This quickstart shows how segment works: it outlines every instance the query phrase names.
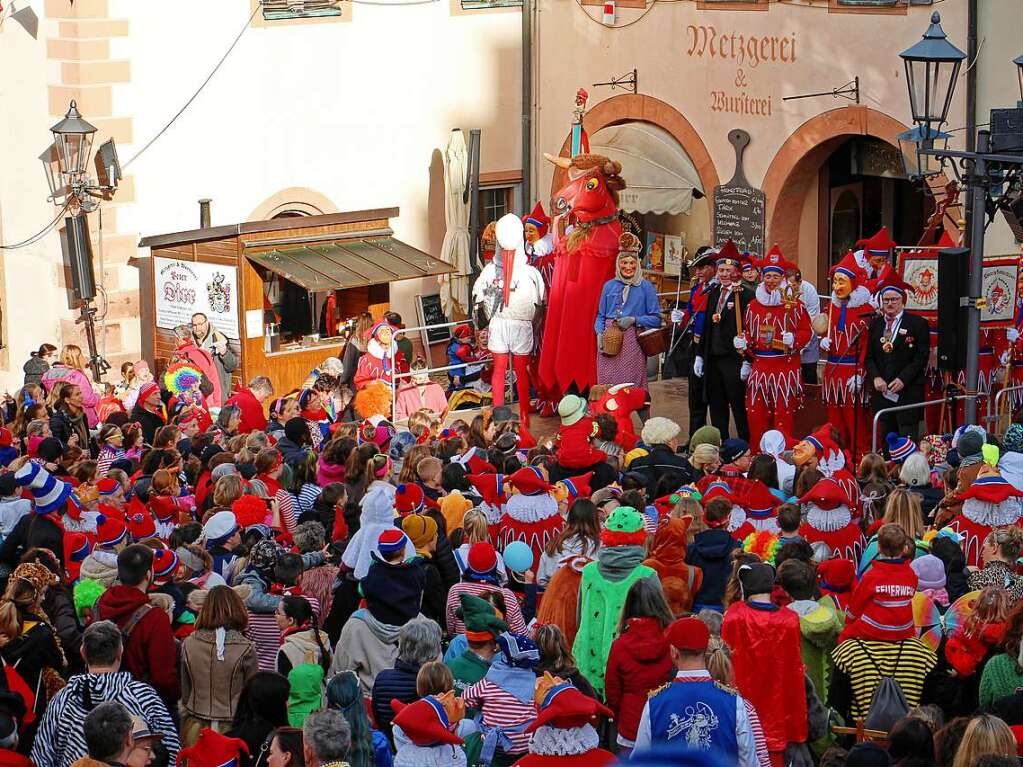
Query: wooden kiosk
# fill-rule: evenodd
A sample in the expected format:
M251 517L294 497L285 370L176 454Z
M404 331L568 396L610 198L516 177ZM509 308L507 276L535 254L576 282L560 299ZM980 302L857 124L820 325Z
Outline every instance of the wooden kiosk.
M367 310L377 319L390 308L390 283L454 272L453 266L394 238L389 220L399 214L397 207L321 215L288 217L150 236L140 242L152 255L134 259L131 264L140 270L140 296L143 358L155 362L154 374L162 374L177 344L174 328L188 324L193 313L206 313L212 326L227 336L240 352L240 366L234 376L243 383L260 374L269 376L279 393L300 387L307 375L326 358L343 356L345 341L337 326L324 330L323 305L332 294L341 323Z

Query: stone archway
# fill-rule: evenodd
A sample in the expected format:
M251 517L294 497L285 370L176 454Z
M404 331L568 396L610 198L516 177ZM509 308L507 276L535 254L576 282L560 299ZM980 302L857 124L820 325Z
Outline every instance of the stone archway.
M318 191L304 187L293 187L284 189L265 200L251 212L247 221L261 221L271 219L283 213L314 215L326 214L338 212L337 207L330 199Z
M871 136L898 147L897 135L907 129L905 125L890 116L862 105L839 108L820 114L808 120L792 133L777 152L768 169L762 186L767 202L767 241L778 244L784 253L798 254L798 250L803 202L820 169L837 147L852 136ZM928 181L932 190L942 192L947 180L943 175ZM960 232L945 218L944 225L957 240ZM952 213L952 218L957 220L958 214Z
M699 174L701 186L708 197L712 195L714 187L720 183L715 165L702 139L685 116L669 104L651 96L640 94L624 94L609 98L597 104L587 112L584 118L584 128L590 136L607 126L628 121L648 122L661 128L673 136L691 159ZM567 182L567 172L560 168L553 168L551 187L551 196ZM570 151L571 136L565 139L559 154L567 156Z

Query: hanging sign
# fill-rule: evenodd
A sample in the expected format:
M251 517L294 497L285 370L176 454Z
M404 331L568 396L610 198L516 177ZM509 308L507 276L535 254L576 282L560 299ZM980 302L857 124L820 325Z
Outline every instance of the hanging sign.
M750 135L743 129L734 129L727 135L735 150L735 171L730 182L715 187L713 199L714 245L719 247L727 240L732 240L740 253L748 252L758 257L762 256L764 251L765 215L765 194L747 181L743 169L743 153L750 140Z
M237 267L154 257L156 327L172 330L179 325L189 325L194 314L199 313L206 315L212 327L233 340L239 340Z

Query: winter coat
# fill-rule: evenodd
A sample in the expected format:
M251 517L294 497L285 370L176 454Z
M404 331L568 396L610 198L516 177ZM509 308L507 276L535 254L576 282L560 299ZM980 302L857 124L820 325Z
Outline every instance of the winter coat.
M6 564L13 570L17 565L23 553L32 548L47 548L55 554L60 561L64 561L63 538L63 530L59 524L49 516L42 516L34 513L21 518L11 533L0 545L0 563Z
M634 740L642 712L650 691L670 680L674 675L674 664L671 658L670 647L664 637L663 631L657 619L649 617L629 618L620 636L613 642L608 656L605 680L605 691L607 704L614 714L619 734L630 741Z
M907 560L876 559L860 581L853 594L847 609L848 616L847 625L841 636L840 641L853 638L895 641L915 636L912 600L917 590L918 578Z
M72 415L66 408L58 408L49 419L50 427L53 437L59 440L63 445L67 446L72 435L77 435L79 447L88 452L90 448L89 429L86 415L83 410L76 416Z
M376 677L385 670L394 666L397 653L397 643L398 627L380 626L373 621L367 610L358 610L345 623L335 648L333 660L327 676L331 678L342 671L350 670L356 673L359 678L364 697L370 697Z
M85 670L80 652L82 627L79 623L70 587L62 584L47 589L42 604L43 612L48 616L50 623L59 639L70 669L76 673Z
M374 561L367 573L360 583L362 593L366 599L368 609L376 619L385 624L401 626L419 614L427 578L422 559L417 558L410 561L393 564L383 562L374 551L372 555Z
M268 422L262 405L249 388L242 388L228 399L226 404L239 407L241 414L241 420L238 431L242 434L247 434L254 431L263 431L267 428Z
M694 470L687 459L664 444L657 444L649 447L649 454L636 459L630 464L629 471L637 471L646 479L648 497L653 498L660 478L669 472L673 472L681 476L683 485L694 480Z
M184 711L193 717L220 723L226 727L232 723L242 689L246 683L258 670L258 660L254 644L240 632L232 630L226 632L223 641L223 658L219 657L215 630L203 629L194 632L183 641L181 647L181 705Z
M330 640L325 631L319 631L319 643L317 643L317 636L311 628L286 633L277 655L277 671L285 676L293 669L304 664L322 665L326 667L330 666ZM326 658L322 659L320 645L327 654ZM327 663L320 663L324 659Z
M562 540L561 550L548 555L546 549L540 558L536 574L536 583L542 587L546 587L550 580L561 566L578 557L591 561L595 556L600 544L578 535L573 535ZM499 572L506 582L507 576L502 560L499 554ZM469 545L464 543L459 551L463 558L467 556Z
M101 702L117 702L123 704L131 714L139 716L145 720L153 732L160 733L172 764L180 747L177 729L166 706L150 685L136 680L126 671L109 673L76 675L52 698L39 724L32 750L32 759L37 767L67 767L88 753L83 730L85 715Z
M65 659L52 629L38 616L19 610L19 618L23 621L22 632L15 638L0 648L0 656L4 663L14 666L29 687L37 694L35 710L37 714L41 714L46 705L46 696L44 688L40 683L43 670L49 668L59 673L63 671L65 666Z
M41 384L48 395L49 395L59 382L63 382L77 385L81 389L83 400L83 405L90 428L94 428L99 422L97 407L101 396L95 392L90 380L83 371L58 363L50 368L42 377Z
M140 424L144 442L148 445L152 445L157 431L167 423L161 414L154 413L147 410L142 407L141 403L136 403L130 414L130 420Z
M703 576L700 568L687 565L685 558L687 545L686 536L691 520L669 519L658 528L651 547L650 555L643 563L657 572L666 598L673 615L678 617L691 611L694 597L701 587Z
M732 569L731 553L742 545L724 529L709 529L696 534L693 541L686 549L686 561L688 565L701 568L703 576L702 583L695 595L694 606L723 606L724 591Z
M821 699L826 700L831 668L830 655L837 643L837 639L845 624L845 615L832 608L833 602L831 598L825 598L819 602L812 600L797 600L786 606L799 616L801 638L801 655L807 675Z
M49 363L42 358L37 356L33 356L23 365L24 377L23 385L26 386L32 384L40 385L44 374L50 369Z
M311 448L308 446L300 446L286 436L277 441L276 447L281 453L283 461L293 468L302 464L305 460Z
M421 603L421 611L424 616L432 620L442 627L446 624L446 602L447 588L444 584L437 564L433 556L417 558L422 568L425 578L424 588Z
M420 666L397 658L393 668L387 669L379 673L373 685L371 704L377 727L391 738L391 723L395 714L390 704L391 699L396 699L403 703L411 703L418 699L416 680Z
M1007 628L1007 622L999 622L984 625L977 635L967 635L964 626L958 627L947 641L945 647L945 656L948 662L955 670L960 678L968 677L975 673L992 650L1002 644Z
M166 702L172 704L181 699L181 693L178 675L177 649L168 614L155 605L146 612L131 631L125 643L123 654L122 667L133 674L137 680L149 682ZM147 596L136 588L122 585L115 585L105 591L98 601L96 607L99 619L113 621L123 631L137 610L149 602Z

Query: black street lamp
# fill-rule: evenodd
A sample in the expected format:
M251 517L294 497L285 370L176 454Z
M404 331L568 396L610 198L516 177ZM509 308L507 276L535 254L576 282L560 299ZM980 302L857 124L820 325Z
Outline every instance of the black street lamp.
M77 108L76 101L72 99L69 109L64 118L51 128L53 135L59 170L70 186L84 175L97 128L83 119Z
M967 55L948 41L941 27L939 12L933 12L929 27L921 40L900 54L905 65L912 117L916 127L899 136L907 170L916 169L915 176L924 177L951 170L962 185L970 190L969 217L970 253L969 296L960 299L961 305L969 307L966 334L966 394L976 393L978 384L978 358L981 311L986 305L982 293L982 275L984 252L984 237L989 209L993 212L1005 204L1004 191L1017 185L1023 173L1023 154L991 154L991 130L978 130L975 152L935 149L935 142L949 137L939 129L946 123L960 68ZM965 422L971 424L977 423L977 399L965 399ZM1020 73L1021 93L1023 97L1023 55L1014 61Z

